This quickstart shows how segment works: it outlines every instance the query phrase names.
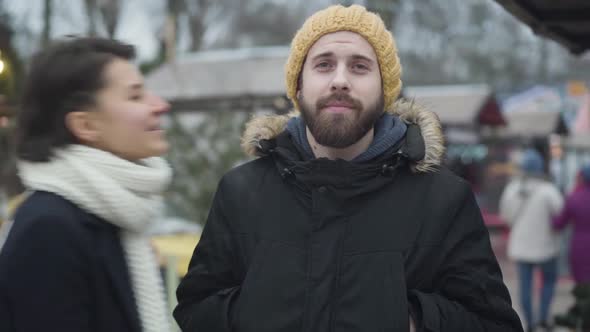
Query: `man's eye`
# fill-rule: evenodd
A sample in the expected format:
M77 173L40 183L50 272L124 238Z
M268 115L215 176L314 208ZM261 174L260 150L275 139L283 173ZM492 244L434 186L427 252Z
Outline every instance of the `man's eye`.
M323 69L330 68L331 64L328 62L321 62L317 64L316 67L317 68Z
M353 68L356 70L361 71L365 71L369 69L369 67L364 64L360 63L353 65Z

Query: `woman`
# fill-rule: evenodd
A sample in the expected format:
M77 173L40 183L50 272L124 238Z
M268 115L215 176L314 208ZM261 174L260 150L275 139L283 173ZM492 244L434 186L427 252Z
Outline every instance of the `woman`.
M579 177L579 184L566 200L565 206L559 215L553 220L553 225L556 230L561 230L571 222L573 226L573 230L570 248L570 267L573 278L576 284L586 283L590 283L590 183L590 164L581 169Z
M20 176L30 193L15 215L12 227L0 256L0 332L52 331L165 331L169 329L162 283L146 231L155 218L160 206L161 194L171 179L171 170L161 157L168 146L161 128L162 116L170 109L167 103L145 90L142 76L132 61L134 57L134 47L116 41L97 38L79 38L59 42L36 56L31 65L18 118L17 150Z
M575 286L572 292L574 296L574 304L566 314L556 316L556 321L561 325L573 328L581 325L584 331L590 331L590 254L590 204L590 163L582 168L578 176L577 184L572 193L567 197L565 206L561 212L553 221L553 225L556 230L561 230L571 223L573 227L569 256L570 264L570 270L574 280Z
M502 217L511 227L511 231L508 246L508 256L517 263L519 280L520 300L528 331L533 331L536 324L547 328L550 308L557 279L557 259L559 252L559 236L552 231L551 226L552 217L558 214L563 204L563 200L557 187L545 179L543 157L532 148L524 152L520 167L522 174L509 183L503 193L500 202L500 213ZM541 270L543 277L543 285L540 298L540 313L536 320L533 317L532 293L533 275L536 269Z

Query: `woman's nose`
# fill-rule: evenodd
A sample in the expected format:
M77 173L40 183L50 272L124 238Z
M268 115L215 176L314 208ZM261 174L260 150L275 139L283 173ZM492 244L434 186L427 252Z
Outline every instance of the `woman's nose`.
M160 97L152 94L150 97L149 103L153 108L156 113L165 113L169 112L171 108L169 103L167 101Z

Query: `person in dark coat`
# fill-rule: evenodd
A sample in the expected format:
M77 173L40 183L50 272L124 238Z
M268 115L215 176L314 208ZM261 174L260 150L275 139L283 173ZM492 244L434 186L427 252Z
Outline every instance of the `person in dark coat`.
M161 117L169 108L167 103L144 89L142 75L132 62L134 47L113 40L98 38L75 38L56 42L34 58L27 78L22 106L17 118L18 132L17 149L19 174L28 190L24 201L15 214L3 246L0 251L0 332L58 331L63 332L161 332L170 330L170 321L159 271L147 232L158 216L161 194L171 179L171 169L160 156L167 150L168 145L160 127Z
M553 225L556 231L562 230L567 226L571 224L572 228L572 237L570 241L569 260L571 274L575 283L572 293L574 299L574 303L567 313L556 316L555 320L557 324L569 327L573 329L581 327L583 331L590 331L590 257L588 253L590 252L590 207L588 203L590 200L590 164L583 166L578 174L577 184L568 196L564 207L560 214L553 221Z
M393 39L378 16L357 5L348 7L332 6L311 16L295 35L286 67L287 94L300 114L256 117L248 124L243 137L244 150L258 158L233 169L221 179L200 241L195 250L188 271L177 289L178 305L173 314L183 331L249 332L304 331L338 332L361 331L523 331L490 244L489 236L469 184L440 166L444 148L440 124L436 115L411 102L395 101L401 90L401 68Z
M553 225L556 230L561 230L570 224L573 226L572 236L569 253L570 268L573 278L576 283L590 283L590 203L590 163L582 168L579 174L579 184L567 198L564 208L560 213L553 221Z

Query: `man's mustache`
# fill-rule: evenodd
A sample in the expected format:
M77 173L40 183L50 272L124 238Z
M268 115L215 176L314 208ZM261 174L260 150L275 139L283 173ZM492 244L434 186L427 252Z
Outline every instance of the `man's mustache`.
M348 93L342 92L337 92L328 96L320 98L316 103L316 109L320 110L330 106L331 104L335 104L357 110L361 111L362 107L362 103L358 100L351 97Z

